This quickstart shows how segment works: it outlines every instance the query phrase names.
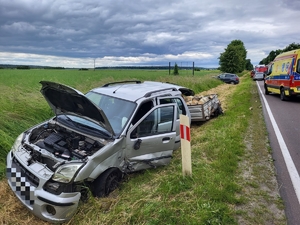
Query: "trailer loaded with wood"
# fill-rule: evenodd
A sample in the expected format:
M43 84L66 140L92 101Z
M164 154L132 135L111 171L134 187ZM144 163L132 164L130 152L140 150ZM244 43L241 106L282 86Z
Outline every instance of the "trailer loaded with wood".
M191 115L191 121L193 122L202 121L206 121L213 117L217 117L218 115L223 114L223 111L221 107L221 104L217 96L217 94L211 94L209 95L201 96L203 95L188 96L184 96L184 99L187 105Z

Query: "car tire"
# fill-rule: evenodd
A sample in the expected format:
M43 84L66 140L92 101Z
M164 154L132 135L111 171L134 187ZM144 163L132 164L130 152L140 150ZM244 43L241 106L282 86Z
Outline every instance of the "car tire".
M286 96L283 88L281 88L280 91L280 99L283 101L287 101L289 98Z
M93 193L95 197L99 197L99 198L107 196L118 187L121 180L122 175L118 168L110 168L100 175L94 182L94 188Z
M267 88L267 85L265 83L264 87L265 91L265 95L269 95L270 93Z
M233 81L231 81L230 84L234 85L236 83Z

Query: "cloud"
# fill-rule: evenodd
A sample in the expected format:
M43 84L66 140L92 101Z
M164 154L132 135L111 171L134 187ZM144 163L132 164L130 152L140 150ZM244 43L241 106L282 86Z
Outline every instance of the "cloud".
M103 0L96 2L92 0L66 0L62 1L54 0L43 0L39 1L27 0L0 0L0 41L1 63L45 65L72 67L92 67L95 58L98 66L119 65L126 65L165 64L170 61L185 62L195 62L196 66L217 67L219 56L231 41L237 39L243 41L248 53L247 57L255 64L268 55L270 51L283 48L296 41L299 34L297 27L297 18L300 7L298 1L274 0L254 0L250 2L235 0L217 0L212 2L207 0L198 1L194 0L173 0L165 2L158 0L143 0L131 1L119 0L113 1Z

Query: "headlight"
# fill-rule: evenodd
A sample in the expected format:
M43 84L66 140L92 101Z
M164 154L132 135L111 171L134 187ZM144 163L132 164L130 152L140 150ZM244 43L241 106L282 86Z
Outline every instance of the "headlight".
M16 139L12 147L12 151L14 152L18 150L21 144L23 139L24 133L23 133L19 135Z
M76 173L83 165L83 163L72 163L68 164L65 164L57 168L57 169L53 175L52 178L52 180L59 182L65 183L69 183L72 179Z

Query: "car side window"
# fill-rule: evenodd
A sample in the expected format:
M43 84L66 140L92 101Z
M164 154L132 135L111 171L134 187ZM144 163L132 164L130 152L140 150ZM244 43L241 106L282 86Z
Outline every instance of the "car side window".
M161 107L156 109L152 112L136 127L132 133L131 132L130 138L136 138L155 135L162 133L171 132L172 130L173 121L174 117L174 105L168 106Z
M297 62L297 66L296 69L297 67L296 72L299 73L300 73L300 59L298 59Z
M132 118L132 123L133 125L138 121L149 111L150 111L151 108L153 108L153 103L152 101L149 101L142 103L138 109L133 119Z
M159 99L159 103L161 104L176 103L177 105L177 119L179 119L179 115L181 114L186 115L186 110L182 101L180 98L162 98L164 99Z

